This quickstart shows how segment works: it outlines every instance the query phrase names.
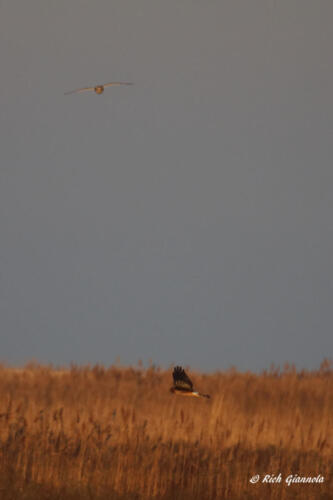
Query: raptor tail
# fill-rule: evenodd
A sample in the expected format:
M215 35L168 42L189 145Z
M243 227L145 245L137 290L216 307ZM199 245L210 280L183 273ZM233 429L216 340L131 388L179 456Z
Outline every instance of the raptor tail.
M210 399L210 395L208 394L198 393L200 397L204 397L205 398Z

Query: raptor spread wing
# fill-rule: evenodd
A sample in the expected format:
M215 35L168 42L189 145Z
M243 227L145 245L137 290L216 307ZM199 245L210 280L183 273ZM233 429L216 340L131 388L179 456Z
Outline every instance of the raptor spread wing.
M94 90L94 87L85 87L87 88L82 88L73 90L68 92L65 92L65 95L70 95L70 94L82 92L87 91Z
M128 85L133 85L133 83L131 82L110 82L103 85L105 87L111 86Z
M192 382L185 372L181 367L177 366L174 368L173 375L174 385L176 388L180 388L187 389L192 391L193 390L193 386Z

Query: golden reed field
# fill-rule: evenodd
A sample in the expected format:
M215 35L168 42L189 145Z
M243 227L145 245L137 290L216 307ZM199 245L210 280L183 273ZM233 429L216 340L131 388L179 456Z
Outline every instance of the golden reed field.
M197 390L211 394L211 399L183 398L170 393L172 368L164 372L158 368L86 367L73 366L67 370L30 364L21 369L0 366L0 500L18 499L35 500L42 499L103 500L160 499L199 500L212 499L244 500L255 499L333 499L332 468L333 442L333 377L331 363L325 360L317 372L297 371L287 365L282 372L274 368L259 375L231 370L208 375L188 370ZM324 483L285 483L290 474L294 478L323 476ZM271 483L262 481L266 474L275 475L282 482ZM257 475L260 480L253 485L249 480Z

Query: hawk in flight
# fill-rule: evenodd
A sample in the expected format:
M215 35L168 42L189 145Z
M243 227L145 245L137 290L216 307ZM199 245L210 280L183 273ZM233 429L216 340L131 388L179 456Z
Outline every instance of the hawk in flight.
M171 387L170 392L184 396L201 397L210 398L210 395L201 393L193 390L193 386L192 382L182 367L176 366L173 371L173 387Z
M97 85L93 87L88 87L76 89L68 92L65 92L65 95L67 95L75 93L79 93L87 91L93 91L97 94L101 94L104 92L104 88L110 86L133 85L133 83L131 82L111 82L101 85Z

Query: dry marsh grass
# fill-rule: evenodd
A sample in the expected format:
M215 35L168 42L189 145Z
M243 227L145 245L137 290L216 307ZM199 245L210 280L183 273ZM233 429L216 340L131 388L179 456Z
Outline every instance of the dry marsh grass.
M0 367L0 498L4 500L15 499L136 499L147 498L192 500L197 499L329 499L332 490L331 477L333 446L331 431L333 427L333 375L330 363L324 362L318 371L298 373L287 365L282 373L274 368L260 375L232 371L208 375L190 372L199 391L211 393L212 400L181 398L169 393L171 370L111 367L71 367L67 371L32 364L20 369ZM324 475L325 481L321 484L284 484L284 478L291 474L306 476ZM282 484L250 484L249 479L256 474L276 474L282 472Z

